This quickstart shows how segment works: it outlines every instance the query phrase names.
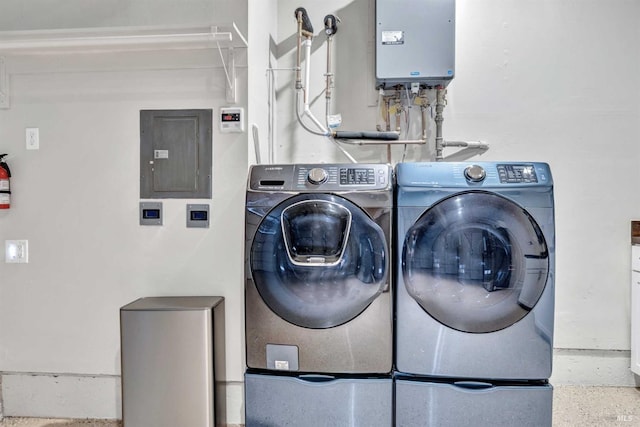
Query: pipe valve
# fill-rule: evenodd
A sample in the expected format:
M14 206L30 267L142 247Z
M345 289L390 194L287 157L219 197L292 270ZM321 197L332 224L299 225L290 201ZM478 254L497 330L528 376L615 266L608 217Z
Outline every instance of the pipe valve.
M309 37L313 37L313 27L310 20L305 8L300 7L295 10L294 15L299 24L301 24L301 29L304 36Z
M333 15L330 14L325 16L324 20L325 32L327 36L332 36L336 33L338 29L337 25L340 21L341 20L337 17Z

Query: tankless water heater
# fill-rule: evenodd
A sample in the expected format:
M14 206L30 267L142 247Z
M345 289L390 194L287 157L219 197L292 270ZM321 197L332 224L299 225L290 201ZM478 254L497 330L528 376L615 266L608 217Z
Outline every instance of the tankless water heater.
M409 87L413 84L429 87L445 86L454 78L455 54L455 0L376 0L376 79L378 87L387 88L398 85Z

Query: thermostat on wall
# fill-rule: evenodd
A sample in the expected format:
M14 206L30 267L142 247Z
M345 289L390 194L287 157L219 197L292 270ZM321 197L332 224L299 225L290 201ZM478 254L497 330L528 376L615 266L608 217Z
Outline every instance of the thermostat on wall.
M244 131L244 113L243 108L237 107L222 107L220 110L220 131L224 133L238 133Z

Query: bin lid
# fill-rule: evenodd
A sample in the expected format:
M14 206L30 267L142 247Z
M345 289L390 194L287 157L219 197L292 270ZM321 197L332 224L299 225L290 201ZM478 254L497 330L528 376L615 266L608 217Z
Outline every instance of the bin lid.
M173 296L169 297L146 297L138 299L120 308L124 311L147 310L164 310L168 311L175 310L198 310L209 309L216 306L224 300L224 297L216 296Z

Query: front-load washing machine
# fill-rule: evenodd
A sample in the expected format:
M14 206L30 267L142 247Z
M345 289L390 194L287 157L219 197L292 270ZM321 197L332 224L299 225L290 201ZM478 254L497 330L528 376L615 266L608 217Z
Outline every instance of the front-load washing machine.
M398 260L396 282L396 370L403 373L443 378L480 379L491 382L503 380L544 380L550 377L552 365L552 344L554 313L554 206L552 178L548 164L527 162L441 163L403 163L397 165L397 240Z
M393 337L393 303L390 284L390 246L393 205L393 171L388 164L298 164L294 165L259 165L251 167L246 198L245 318L246 338L246 362L249 369L299 373L345 374L389 374L392 369Z

